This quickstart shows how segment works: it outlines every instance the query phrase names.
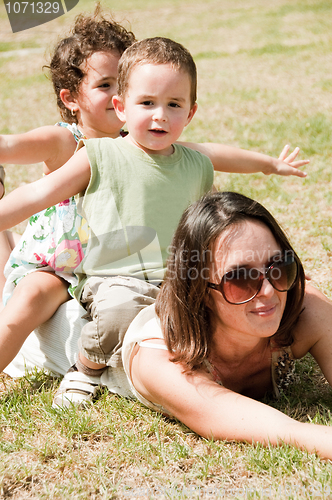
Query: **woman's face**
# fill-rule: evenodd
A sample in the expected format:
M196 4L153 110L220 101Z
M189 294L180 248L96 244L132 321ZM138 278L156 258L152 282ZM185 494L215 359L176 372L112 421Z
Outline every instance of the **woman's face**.
M268 280L264 279L261 290L253 299L246 303L238 305L228 303L220 292L211 288L206 302L211 312L212 324L215 332L222 331L223 335L228 333L236 338L251 337L264 338L272 336L278 329L286 303L287 292L280 292L274 289ZM257 221L246 221L226 231L218 238L214 247L214 262L210 272L210 281L219 284L224 274L237 267L254 268L264 272L267 268L280 253L281 249L271 232L265 225Z

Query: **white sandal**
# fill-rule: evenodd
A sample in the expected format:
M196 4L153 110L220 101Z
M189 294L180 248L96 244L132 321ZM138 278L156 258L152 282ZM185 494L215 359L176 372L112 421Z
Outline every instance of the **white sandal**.
M52 405L53 408L69 408L71 405L84 407L90 404L95 396L100 386L100 377L94 377L83 374L85 373L78 372L75 365L68 370L68 371L64 376L58 389L54 397Z

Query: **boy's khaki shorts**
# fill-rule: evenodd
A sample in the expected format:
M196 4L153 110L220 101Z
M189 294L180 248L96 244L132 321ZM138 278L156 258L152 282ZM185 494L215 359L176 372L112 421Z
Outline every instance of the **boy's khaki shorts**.
M80 351L90 361L115 367L121 365L121 348L124 336L131 322L142 309L155 302L159 288L140 279L122 276L113 277L92 277L87 280L82 292L81 303L88 313L83 317L90 321L82 329L79 345Z

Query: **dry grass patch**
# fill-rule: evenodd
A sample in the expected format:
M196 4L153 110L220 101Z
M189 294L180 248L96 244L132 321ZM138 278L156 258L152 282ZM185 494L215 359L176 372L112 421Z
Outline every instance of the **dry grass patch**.
M74 409L59 411L50 408L51 397L56 388L53 380L46 375L35 375L29 378L13 381L2 375L1 381L3 387L0 400L0 424L2 436L0 454L0 473L3 498L82 498L104 499L113 498L197 498L241 498L241 489L254 492L253 498L264 498L264 490L271 489L271 498L280 498L280 486L299 489L306 485L319 484L322 473L326 479L331 477L332 468L324 465L315 457L286 446L277 449L236 443L213 442L200 438L178 422L167 419L145 408L140 404L103 392L97 402L88 410L84 412ZM331 395L317 371L308 358L305 364L298 367L298 383L290 394L285 394L278 406L281 410L299 420L305 421L309 418L317 422L329 417L327 408L332 402ZM314 385L317 391L313 400L312 389ZM4 411L5 400L8 406ZM300 495L295 498L308 498ZM304 388L308 384L307 393Z

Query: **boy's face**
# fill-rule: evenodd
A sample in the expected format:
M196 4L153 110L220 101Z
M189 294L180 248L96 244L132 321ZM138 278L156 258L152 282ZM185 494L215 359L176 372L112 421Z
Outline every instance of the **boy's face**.
M197 108L196 103L192 108L190 98L190 78L186 72L176 70L169 64L143 64L135 67L130 75L128 89L125 96L124 101L117 96L113 98L113 103L119 119L126 121L129 133L127 139L141 149L150 154L170 155L173 151L172 145L180 136L184 127L190 122Z

